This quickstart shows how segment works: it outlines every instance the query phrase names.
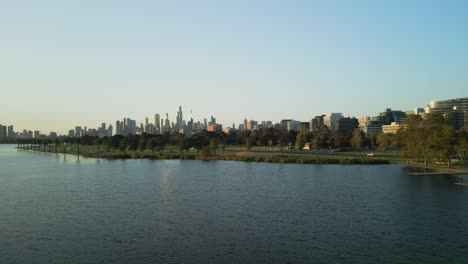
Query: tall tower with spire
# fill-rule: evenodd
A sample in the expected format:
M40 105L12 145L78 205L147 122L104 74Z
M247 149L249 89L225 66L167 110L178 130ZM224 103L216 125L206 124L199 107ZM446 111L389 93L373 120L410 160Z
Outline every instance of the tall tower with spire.
M177 113L176 123L177 129L182 129L183 127L183 117L182 108L183 107L179 106L179 111Z

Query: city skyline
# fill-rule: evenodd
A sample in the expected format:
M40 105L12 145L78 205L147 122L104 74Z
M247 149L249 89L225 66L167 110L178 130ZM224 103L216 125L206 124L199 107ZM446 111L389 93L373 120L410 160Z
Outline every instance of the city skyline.
M425 116L430 113L441 115L446 119L456 128L468 127L467 119L468 97L463 97L429 102L425 107L416 107L402 111L386 107L384 111L366 116L353 116L340 112L321 113L307 119L284 118L280 120L257 120L245 117L243 121L235 122L226 126L212 115L208 118L194 119L191 109L189 115L184 114L183 107L179 106L173 120L168 112L164 115L157 113L150 118L146 117L141 120L136 120L131 117L124 117L112 122L102 122L96 128L92 126L77 124L66 132L55 130L50 130L46 132L35 129L21 129L15 132L14 125L0 125L0 138L18 138L55 137L59 136L78 137L86 135L100 137L144 133L150 134L179 133L189 136L204 131L223 131L228 134L234 130L256 130L270 127L297 131L304 126L308 131L318 130L322 124L330 131L342 130L348 132L355 128L359 128L366 134L375 134L380 132L393 133L397 131L408 115L412 114Z
M142 0L138 5L112 1L82 1L78 4L51 0L40 4L26 1L3 3L0 27L3 35L0 45L2 101L1 124L14 124L17 129L30 128L45 130L51 128L63 134L78 123L96 127L103 122L111 123L125 115L140 121L156 112L173 115L178 104L194 111L195 120L215 115L225 125L237 123L245 117L256 120L280 120L284 118L307 120L320 113L337 112L358 117L383 111L382 106L405 110L425 106L429 101L465 97L468 78L464 72L468 66L466 1L438 3L395 1L366 1L340 4L308 1L285 3L270 1L238 1L234 3L202 2L156 3Z

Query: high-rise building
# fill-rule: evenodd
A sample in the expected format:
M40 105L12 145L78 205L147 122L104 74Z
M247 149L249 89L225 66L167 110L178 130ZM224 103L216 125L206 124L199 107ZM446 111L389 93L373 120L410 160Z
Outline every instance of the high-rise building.
M359 124L358 119L354 118L350 118L349 117L345 118L338 119L336 125L336 130L338 130L342 131L346 133L352 133L354 129L359 127Z
M122 135L123 133L123 126L122 122L117 120L116 123L116 130L115 134L118 135Z
M284 131L288 130L288 122L293 121L292 119L284 119L280 121L280 129Z
M251 121L248 121L245 129L250 131L251 130L256 130L258 125L258 122L253 120L249 120Z
M305 127L303 128L307 131L311 131L310 128L310 122L301 122L300 127Z
M321 115L319 116L315 116L310 122L310 129L311 131L318 130L323 124L324 119L325 115Z
M287 131L299 131L301 126L301 122L300 121L292 120L290 121L288 121L286 127L287 127Z
M145 117L145 122L143 132L148 133L150 132L149 121L148 117Z
M155 130L155 134L161 134L161 123L160 116L159 114L155 114L154 118Z
M81 126L76 126L75 129L75 137L81 137L82 135L82 130ZM35 130L34 134L36 132Z
M221 132L222 130L222 125L218 124L210 124L207 129L207 131L217 132Z
M378 117L371 117L373 118L369 118L365 125L359 127L362 132L364 132L367 138L372 138L376 136L378 134L382 132L382 125L379 120Z
M132 120L131 118L125 118L123 121L124 125L123 126L123 133L121 133L125 136L129 134L136 134L136 133L138 129L137 125L136 120Z
M164 128L164 132L171 132L171 123L168 116L168 113L166 113L166 116Z
M344 118L342 114L340 113L329 113L325 115L323 121L324 125L326 125L330 131L336 131L336 123L338 119Z
M7 127L7 137L10 138L15 138L16 136L15 131L14 133L13 125L11 125Z
M0 138L6 138L7 136L7 126L0 125Z
M379 113L379 115L377 117L378 120L381 125L388 125L392 123L393 122L397 123L401 123L407 118L407 114L404 112L400 110L393 110L389 108L388 108L383 112Z
M210 122L209 120L208 125L215 124L216 124L216 118L215 118L212 116L211 115Z
M107 129L107 136L110 137L113 135L113 128L111 124L110 123Z
M179 109L177 113L176 121L176 125L177 129L183 129L183 115L182 108L183 107L179 106Z

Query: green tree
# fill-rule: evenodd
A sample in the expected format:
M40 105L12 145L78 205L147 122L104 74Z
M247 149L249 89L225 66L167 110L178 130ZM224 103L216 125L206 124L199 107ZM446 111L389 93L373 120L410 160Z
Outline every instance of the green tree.
M301 126L299 132L297 133L296 140L295 144L297 149L302 149L307 142L307 138L308 134L304 126Z
M435 133L434 148L435 153L439 159L443 161L450 167L452 163L452 156L456 154L456 142L457 140L455 130L452 126L446 123L442 123Z
M107 140L106 147L109 149L118 149L120 146L121 141L125 138L121 135L115 135L111 137Z
M196 134L191 137L193 145L194 148L199 152L205 147L209 145L209 141L206 135L202 133L197 133L199 134Z
M352 136L350 140L350 143L353 148L354 149L358 150L361 148L363 140L363 136L362 133L359 128L355 128L353 131Z
M333 147L336 148L341 148L346 147L346 145L349 140L346 139L346 135L341 130L337 130L331 134L331 138L333 143Z
M466 154L468 151L468 130L466 129L462 129L456 132L456 142L455 149L459 154L462 159Z
M140 151L144 151L146 149L147 145L147 141L146 137L140 136L138 144L138 148Z
M204 146L201 150L199 157L199 158L203 160L207 160L211 158L212 155L211 150L209 146Z
M440 115L430 114L423 119L419 116L414 115L410 115L405 122L405 129L400 130L397 132L398 138L402 140L403 150L403 155L408 158L415 158L422 157L424 164L426 167L431 159L437 157L448 161L455 150L456 140L455 133L452 126Z
M389 134L383 133L379 133L376 137L376 145L377 145L379 150L383 150L384 151L393 146L393 140L391 135Z
M153 154L155 150L158 147L159 143L157 138L150 138L147 142L147 148L150 149Z
M218 139L214 138L215 139L211 139L210 142L209 146L211 151L215 154L213 155L216 155L217 151L219 147L218 148L219 142L218 144Z
M249 136L246 140L246 149L249 151L251 151L252 145L252 140Z

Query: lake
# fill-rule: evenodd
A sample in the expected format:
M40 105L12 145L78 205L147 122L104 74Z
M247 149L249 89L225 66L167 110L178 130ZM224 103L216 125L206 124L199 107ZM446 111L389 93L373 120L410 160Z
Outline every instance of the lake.
M16 151L12 145L0 145L0 263L239 263L468 263L468 187L454 185L457 176L416 176L407 174L408 168L399 164L366 166L358 165L314 165L251 163L227 161L163 160L102 160L79 158L75 156Z

